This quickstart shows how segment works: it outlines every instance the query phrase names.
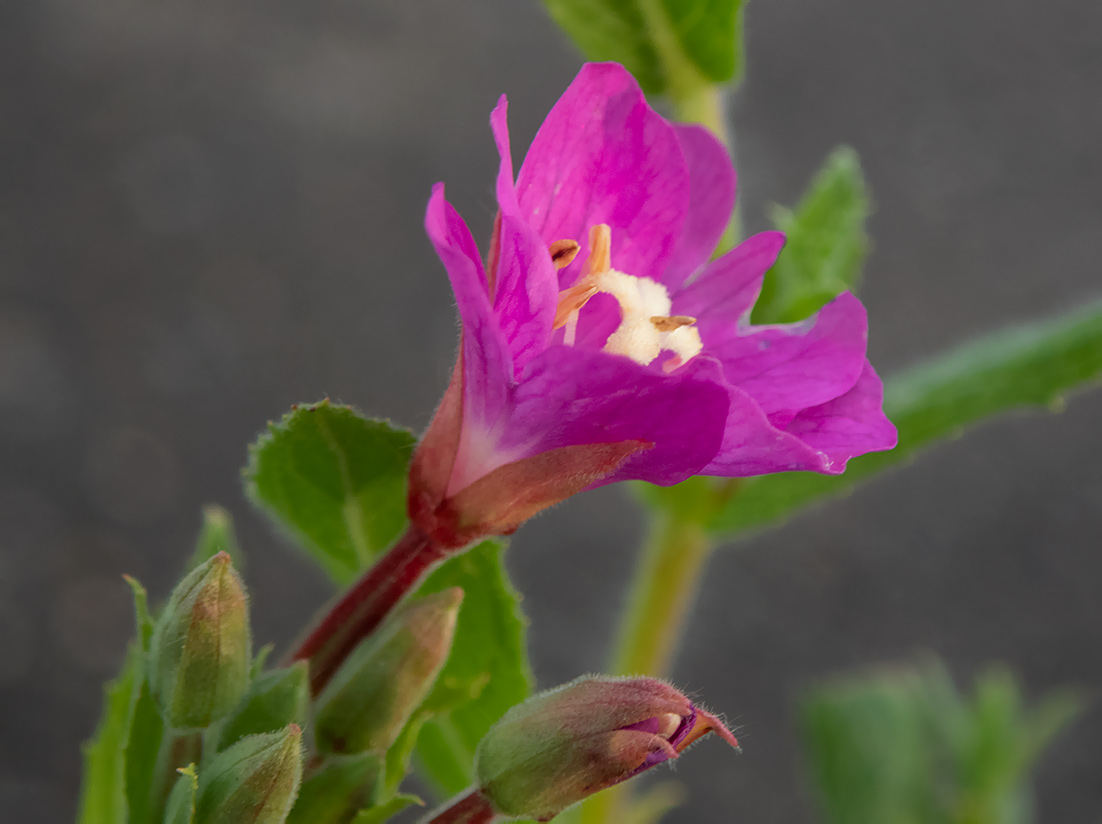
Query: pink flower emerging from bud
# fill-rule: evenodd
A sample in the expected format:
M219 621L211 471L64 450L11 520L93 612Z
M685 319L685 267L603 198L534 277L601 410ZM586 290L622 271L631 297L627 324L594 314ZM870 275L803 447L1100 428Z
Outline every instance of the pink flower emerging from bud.
M717 717L697 707L681 693L662 681L650 678L617 678L591 675L533 697L508 711L488 732L478 747L475 766L479 793L493 811L500 816L530 817L544 822L592 794L626 780L661 763L678 757L688 746L712 731L738 750L736 738Z
M807 321L789 325L751 326L750 311L785 238L777 231L756 235L716 261L710 261L735 204L735 174L725 148L701 127L670 124L650 108L632 76L617 64L587 64L544 121L514 181L504 96L490 120L502 161L497 181L498 214L485 265L469 229L436 185L427 209L426 229L448 272L462 318L461 350L449 388L413 460L410 489L410 516L439 546L460 546L485 534L507 534L537 511L588 487L634 478L668 486L696 474L738 477L793 470L839 474L850 457L895 446L896 432L881 410L882 384L866 359L866 314L857 298L845 292Z

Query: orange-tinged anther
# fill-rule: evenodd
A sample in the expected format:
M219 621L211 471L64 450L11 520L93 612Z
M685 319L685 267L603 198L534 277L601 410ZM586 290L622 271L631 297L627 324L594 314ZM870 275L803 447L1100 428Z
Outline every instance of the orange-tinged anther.
M671 332L679 328L687 326L693 326L696 322L696 318L688 316L677 315L673 316L654 316L649 319L659 332Z
M599 224L592 227L590 231L590 251L583 276L595 275L611 270L611 228L606 224Z
M574 285L560 292L553 329L557 329L568 324L572 319L576 318L576 314L598 291L597 276L611 269L611 228L606 224L600 224L592 227L590 231L590 251L582 274ZM573 243L573 241L558 241L552 244L551 250L559 243ZM576 248L570 257L577 253Z
M598 286L594 280L587 278L582 278L578 283L559 293L559 300L553 325L553 329L557 329L565 325L588 301L598 290Z
M556 269L561 269L566 267L574 260L580 249L580 245L576 240L570 239L563 239L552 242L549 247L549 251L552 262Z

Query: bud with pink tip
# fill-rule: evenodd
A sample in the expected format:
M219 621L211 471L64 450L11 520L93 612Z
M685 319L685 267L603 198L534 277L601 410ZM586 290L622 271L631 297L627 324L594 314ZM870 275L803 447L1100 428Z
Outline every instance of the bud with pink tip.
M737 749L737 740L719 719L694 705L688 698L668 684L652 678L621 678L589 676L540 694L511 709L490 729L478 747L475 766L479 793L498 816L529 817L545 822L575 803L664 762L678 757L690 744L713 731Z

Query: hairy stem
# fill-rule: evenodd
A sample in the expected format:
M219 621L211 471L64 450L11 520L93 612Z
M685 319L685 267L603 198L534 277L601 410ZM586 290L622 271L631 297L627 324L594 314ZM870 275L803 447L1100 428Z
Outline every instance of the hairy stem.
M329 608L293 654L290 660L309 660L311 694L318 695L359 642L374 630L398 603L426 577L428 573L453 552L438 546L423 532L411 524L405 533L376 564L372 567Z

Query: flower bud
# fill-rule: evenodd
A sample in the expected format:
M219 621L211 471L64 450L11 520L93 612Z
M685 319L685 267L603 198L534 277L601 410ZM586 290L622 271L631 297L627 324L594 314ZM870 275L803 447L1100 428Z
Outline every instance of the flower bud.
M318 698L315 725L315 736L319 751L329 753L385 752L395 740L412 714L429 692L450 651L463 590L456 586L402 607L358 646Z
M194 824L282 824L288 816L297 795L302 775L302 734L299 726L292 723L281 731L246 737L218 755L200 771L198 796Z
M689 699L669 685L655 679L587 676L561 687L537 695L509 710L487 733L477 748L475 772L481 794L499 815L533 818L544 822L583 799L679 755L691 744L712 730L738 749L736 739L716 717L694 706Z
M228 554L221 552L188 574L176 588L156 624L151 645L151 689L169 726L180 730L204 728L229 713L246 692L249 682L251 644L246 595Z

